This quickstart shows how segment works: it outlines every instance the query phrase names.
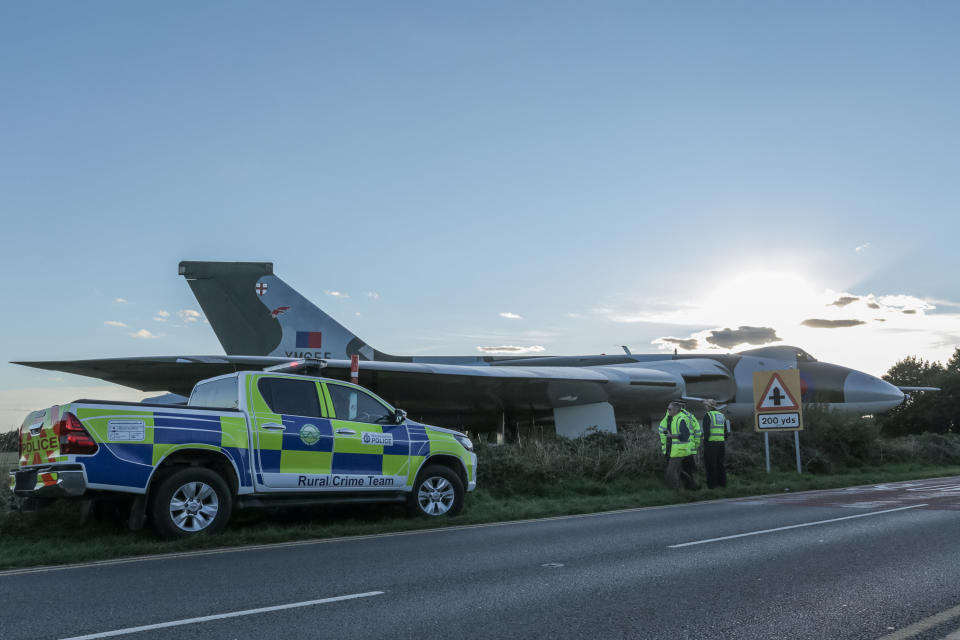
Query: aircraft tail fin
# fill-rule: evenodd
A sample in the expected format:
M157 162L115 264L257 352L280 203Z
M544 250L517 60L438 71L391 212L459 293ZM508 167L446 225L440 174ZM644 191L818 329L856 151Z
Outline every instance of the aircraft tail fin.
M184 276L224 349L228 355L255 355L303 358L346 359L357 353L362 360L391 359L388 355L375 350L275 275L272 262L222 262L182 261L179 266L179 274Z

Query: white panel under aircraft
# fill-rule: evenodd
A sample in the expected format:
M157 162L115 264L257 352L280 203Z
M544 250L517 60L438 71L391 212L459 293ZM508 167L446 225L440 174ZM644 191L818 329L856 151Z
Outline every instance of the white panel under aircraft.
M584 435L590 427L595 427L600 431L617 433L614 409L610 402L595 403L554 409L554 416L557 435L574 438Z

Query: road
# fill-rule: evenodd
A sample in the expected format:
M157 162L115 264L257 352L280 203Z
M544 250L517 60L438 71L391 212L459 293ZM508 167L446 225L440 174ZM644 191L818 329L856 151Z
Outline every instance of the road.
M851 639L960 638L960 477L875 486L700 503L522 522L184 554L73 567L0 572L0 635L6 640L26 638L283 638L636 638Z

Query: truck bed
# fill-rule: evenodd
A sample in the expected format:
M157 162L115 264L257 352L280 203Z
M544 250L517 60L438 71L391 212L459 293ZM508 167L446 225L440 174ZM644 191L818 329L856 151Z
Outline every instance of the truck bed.
M154 403L107 400L88 399L83 399L73 400L70 404L98 404L157 408L217 411L218 412L231 412L240 413L240 409L236 408L211 407L197 406L190 406L186 404Z

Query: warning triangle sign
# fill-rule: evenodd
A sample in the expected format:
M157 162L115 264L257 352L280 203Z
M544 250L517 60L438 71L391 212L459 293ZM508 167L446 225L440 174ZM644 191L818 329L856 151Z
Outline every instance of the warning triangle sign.
M779 374L775 373L771 377L769 382L757 405L757 410L799 410L799 405L784 383Z

